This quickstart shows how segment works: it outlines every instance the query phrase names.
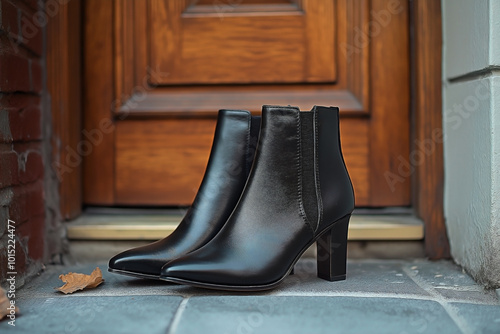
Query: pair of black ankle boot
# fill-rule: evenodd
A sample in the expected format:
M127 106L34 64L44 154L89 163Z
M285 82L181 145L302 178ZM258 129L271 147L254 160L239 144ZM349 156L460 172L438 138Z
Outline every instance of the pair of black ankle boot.
M316 106L309 112L301 112L297 107L263 106L262 116L252 116L248 111L220 110L209 161L202 184L192 205L175 231L162 240L120 253L109 261L109 271L138 277L155 279L207 288L241 291L258 291L275 287L289 274L302 254L316 241L318 250L318 277L332 281L346 279L346 256L348 223L354 207L354 192L341 152L338 108Z

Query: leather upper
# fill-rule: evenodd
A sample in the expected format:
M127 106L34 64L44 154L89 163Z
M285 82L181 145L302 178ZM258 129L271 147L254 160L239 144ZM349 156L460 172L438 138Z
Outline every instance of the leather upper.
M161 268L165 263L188 253L206 244L222 227L233 210L243 190L253 160L254 148L258 135L259 124L252 126L252 122L260 123L259 118L252 117L248 111L232 110L221 110L219 113L211 153L204 177L194 201L192 205L175 231L167 237L151 244L128 250L117 255L109 261L109 267L113 269L159 276Z
M315 121L309 142L315 147L302 147L301 130L301 113L297 107L263 106L260 138L252 170L242 195L233 213L219 233L206 245L191 253L167 264L163 267L161 276L166 279L170 277L187 281L216 285L239 286L256 286L270 284L279 280L285 275L298 256L313 240L319 231L352 211L354 203L352 188L341 156L338 134L338 110L330 108L313 108ZM315 195L319 200L309 201L316 207L306 208L308 212L321 211L320 220L313 223L309 222L303 210L304 206L302 190L304 182L314 182ZM312 165L317 171L309 178L303 181L302 150L310 150L314 151ZM351 197L344 200L342 196ZM318 128L318 123L324 123Z

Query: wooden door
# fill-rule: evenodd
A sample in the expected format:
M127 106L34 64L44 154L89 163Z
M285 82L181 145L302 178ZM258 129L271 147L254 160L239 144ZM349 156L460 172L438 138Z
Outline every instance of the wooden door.
M403 0L149 0L106 1L87 0L85 14L85 43L84 138L95 139L84 161L84 203L92 205L187 205L191 203L202 177L208 157L218 108L248 109L258 114L263 104L297 105L304 111L315 105L339 106L341 111L341 135L346 162L354 183L357 207L410 206L409 117L409 37L408 2Z

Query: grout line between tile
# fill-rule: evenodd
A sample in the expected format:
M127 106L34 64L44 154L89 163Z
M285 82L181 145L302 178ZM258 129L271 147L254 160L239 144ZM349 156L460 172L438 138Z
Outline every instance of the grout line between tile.
M172 334L177 332L177 329L181 319L182 315L183 314L188 302L189 298L189 297L183 299L176 311L174 315L167 331L167 334Z
M454 303L464 303L474 305L492 305L497 306L497 303L488 303L477 301L452 298L447 299L434 295L400 294L396 293L360 292L353 292L345 291L337 292L333 291L311 292L289 291L278 291L271 294L261 295L257 294L253 295L244 295L218 294L186 293L184 294L176 292L168 293L161 293L157 291L150 291L142 293L138 292L122 294L117 294L113 293L107 294L98 293L100 294L89 293L77 295L55 296L52 294L35 294L31 295L27 298L19 298L20 302L34 298L69 298L92 297L109 297L132 296L175 296L184 298L199 297L239 297L243 296L256 297L309 297L313 298L318 297L341 297L364 298L383 298L425 300L439 302L441 305L444 300L449 304Z
M316 293L312 292L299 292L293 291L289 292L283 291L272 295L275 296L294 296L315 297L319 297L323 296L328 297L343 297L366 298L384 298L403 299L407 299L426 300L439 302L440 298L433 295L402 294L394 293L372 292L348 292L344 291L340 292L328 291L324 291ZM458 299L449 299L448 302L453 302L486 305L482 302L471 301Z
M459 328L463 334L472 334L473 330L469 326L466 320L458 315L458 311L457 308L450 304L450 301L445 299L440 293L438 293L434 287L423 280L416 276L416 274L403 265L402 269L416 284L426 291L433 297L436 302L440 303L440 304Z
M436 290L451 290L465 292L481 292L482 290L479 286L475 285L473 286L437 286L433 288Z

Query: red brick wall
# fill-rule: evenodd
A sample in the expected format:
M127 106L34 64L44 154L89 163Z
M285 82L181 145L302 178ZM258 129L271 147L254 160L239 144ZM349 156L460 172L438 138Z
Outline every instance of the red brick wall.
M8 219L14 221L15 230L16 256L15 270L17 274L18 285L22 285L24 277L31 275L40 269L42 265L57 250L47 242L52 239L47 236L54 231L54 222L58 218L50 204L55 200L48 197L51 178L45 172L45 156L50 157L50 141L44 133L50 130L49 108L44 108L46 97L43 77L44 61L44 37L48 16L43 2L34 0L16 1L0 0L0 184L0 282L4 281L7 271L7 247L10 236L6 229Z

